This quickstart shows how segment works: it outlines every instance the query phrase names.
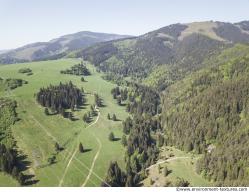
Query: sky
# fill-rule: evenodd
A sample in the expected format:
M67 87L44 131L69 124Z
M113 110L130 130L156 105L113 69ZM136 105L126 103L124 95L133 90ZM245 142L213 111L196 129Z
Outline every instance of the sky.
M121 34L134 35L140 35L167 25L175 23L186 23L196 21L207 21L212 20L217 21L236 22L244 20L249 20L249 0L0 0L0 50L6 49L10 49L22 46L29 43L47 41L62 35L73 33L80 31L89 31Z

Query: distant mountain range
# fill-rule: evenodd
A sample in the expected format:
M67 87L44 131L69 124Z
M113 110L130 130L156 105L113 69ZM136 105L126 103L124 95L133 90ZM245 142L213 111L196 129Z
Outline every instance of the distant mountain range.
M131 36L123 35L111 34L103 33L99 33L87 31L83 31L77 33L66 35L52 40L48 42L39 42L31 44L26 45L22 47L12 50L8 51L0 52L0 59L1 63L13 63L18 62L38 60L51 59L64 56L68 52L88 47L96 43L125 38L129 37Z
M154 67L162 64L171 65L177 63L176 67L186 72L202 65L202 60L217 51L230 46L235 43L244 43L249 42L249 21L244 21L236 23L216 22L210 20L205 22L196 22L184 24L173 24L148 33L137 37L123 35L100 33L85 31L67 35L52 40L48 42L40 42L31 44L0 54L0 63L11 63L27 61L55 59L64 57L71 52L73 56L82 57L89 60L97 66L100 66L103 71L111 70L116 73L124 75L129 75L134 74L143 77L147 75Z

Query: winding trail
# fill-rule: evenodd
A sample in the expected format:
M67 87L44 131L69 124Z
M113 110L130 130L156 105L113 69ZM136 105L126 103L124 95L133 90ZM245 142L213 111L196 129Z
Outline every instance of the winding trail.
M97 160L100 150L102 146L102 145L99 139L97 138L96 138L98 142L99 146L99 148L95 156L92 164L88 174L85 182L83 183L86 183L89 179L93 171L94 165L95 165L95 161ZM66 175L70 165L75 156L77 152L78 149L77 146L74 152L69 160L64 172L64 173L59 183L59 187L61 187L61 186L64 181L64 179ZM97 111L98 115L95 121L89 125L84 129L86 129L92 126L98 122L100 116L100 112L96 107L95 105L95 110ZM96 137L95 135L92 136Z
M182 156L184 157L176 157L170 158L166 160L157 162L157 163L150 166L150 167L146 168L146 170L148 170L154 167L155 166L160 165L158 164L163 164L163 163L172 161L180 159L188 159L192 157Z

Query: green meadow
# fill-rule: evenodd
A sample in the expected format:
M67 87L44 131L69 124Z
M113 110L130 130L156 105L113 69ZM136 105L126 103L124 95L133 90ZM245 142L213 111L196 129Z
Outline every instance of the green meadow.
M145 186L168 186L167 184L171 183L174 187L175 181L176 183L177 178L181 178L189 182L191 187L192 186L196 187L200 186L204 186L207 187L212 186L212 182L207 181L202 175L197 174L195 169L197 161L200 157L200 155L198 155L191 153L187 153L183 151L177 149L173 147L163 147L161 149L158 162L152 166L148 169L148 177L141 183ZM164 168L167 167L168 171L168 175L166 177L164 174ZM159 168L160 166L160 170L159 172Z
M29 82L13 90L5 90L1 89L0 97L7 97L17 101L17 112L20 120L11 127L13 135L17 143L19 153L26 156L25 160L28 167L24 174L29 175L34 182L29 185L34 186L99 186L103 180L109 165L110 161L116 160L123 169L124 166L124 149L119 140L115 141L108 141L109 132L113 132L116 138L122 138L122 122L128 115L123 106L119 106L113 98L110 92L115 85L102 79L102 74L97 72L93 65L87 64L88 69L91 71L92 75L85 77L86 82L81 82L81 77L72 75L60 74L60 70L66 69L80 62L80 60L74 59L63 59L61 60L45 61L19 64L5 65L0 66L0 78L20 78ZM83 87L86 93L87 103L83 108L74 112L74 117L78 120L72 121L64 118L60 115L45 115L44 110L36 101L35 95L41 87L45 87L51 84L56 85L62 82L68 82L71 81L79 88ZM98 93L104 101L104 107L99 108L99 112L92 122L88 124L83 122L82 117L84 113L90 111L90 105L94 104L93 93ZM0 175L0 183L4 186L15 186L18 184L11 177L4 175ZM33 75L28 76L17 71L22 68L28 68L32 69ZM113 114L115 113L119 121L107 120L107 113ZM65 148L57 154L55 153L55 141ZM57 162L49 166L47 160L54 154ZM79 142L82 143L87 152L81 153L78 151Z

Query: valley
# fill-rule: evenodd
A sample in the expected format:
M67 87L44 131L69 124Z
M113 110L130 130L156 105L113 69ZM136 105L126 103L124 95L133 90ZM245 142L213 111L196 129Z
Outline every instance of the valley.
M69 49L65 52L46 54L41 58L31 58L27 61L17 59L15 55L18 49L8 55L0 55L0 98L0 167L1 171L0 180L5 186L64 187L132 187L136 186L151 187L174 187L247 186L249 179L248 125L249 121L249 89L248 85L249 75L249 21L231 23L212 21L173 24L136 37L96 34L104 37L85 45ZM72 39L75 34L56 39L60 42L65 38ZM86 32L76 34L85 38Z

